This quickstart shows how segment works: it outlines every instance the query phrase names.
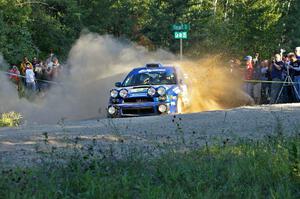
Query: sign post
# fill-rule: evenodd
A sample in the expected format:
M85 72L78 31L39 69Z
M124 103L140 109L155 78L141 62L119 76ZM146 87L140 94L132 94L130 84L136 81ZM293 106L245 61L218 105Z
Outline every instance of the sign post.
M180 61L182 61L183 55L183 42L181 37L180 39Z
M188 30L190 29L190 25L188 24L174 24L172 25L172 29L174 32L174 37L175 39L179 39L180 41L180 60L182 60L183 54L183 39L187 39L188 37Z

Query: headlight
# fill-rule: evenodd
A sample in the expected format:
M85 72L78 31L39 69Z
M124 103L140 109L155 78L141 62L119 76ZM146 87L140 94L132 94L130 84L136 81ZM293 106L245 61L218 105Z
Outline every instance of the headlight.
M127 97L128 93L128 91L124 89L122 89L119 93L119 95L123 98Z
M159 112L164 113L167 111L167 106L163 104L159 105L158 108Z
M160 96L162 96L166 94L166 89L163 87L159 87L157 91Z
M108 109L108 113L111 115L114 115L117 111L117 110L114 106L110 106Z
M147 92L149 94L147 95L154 96L156 92L156 91L152 86L151 88L149 88Z
M110 94L112 98L116 98L118 95L118 91L114 89L115 90L111 90Z

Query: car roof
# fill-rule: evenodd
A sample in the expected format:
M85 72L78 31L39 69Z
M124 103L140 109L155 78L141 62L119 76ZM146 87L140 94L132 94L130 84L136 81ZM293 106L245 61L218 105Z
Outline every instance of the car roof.
M168 72L171 72L177 74L177 70L175 69L178 67L170 66L164 66L160 64L159 67L148 67L142 66L144 67L139 67L135 68L128 73L126 77L123 81L122 84L124 83L124 82L129 76L134 75L142 72L139 72L145 70L145 72L146 72L150 71L148 72L155 71L164 70Z
M150 67L143 67L135 68L127 75L134 74L143 73L142 71L148 72L163 71L172 72L176 73L176 71L175 67L169 66L165 66L163 67L154 67L148 68Z
M147 70L164 69L168 69L166 70L171 69L175 69L175 67L173 66L165 66L161 65L158 67L148 67L144 66L135 68L133 69L134 71Z

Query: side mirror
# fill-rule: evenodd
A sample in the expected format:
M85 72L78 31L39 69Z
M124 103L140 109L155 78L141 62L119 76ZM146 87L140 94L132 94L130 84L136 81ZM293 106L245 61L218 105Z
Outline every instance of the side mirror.
M179 81L179 84L182 84L180 85L184 84L183 80L181 78Z
M117 87L121 87L122 85L122 83L120 82L116 82L115 85Z

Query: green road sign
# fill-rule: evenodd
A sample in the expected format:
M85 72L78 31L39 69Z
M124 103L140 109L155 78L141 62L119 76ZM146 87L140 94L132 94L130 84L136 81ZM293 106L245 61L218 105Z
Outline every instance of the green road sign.
M186 31L177 31L175 32L174 33L174 38L177 39L187 39L188 35Z
M177 24L173 24L172 26L172 30L175 31L188 31L190 29L190 25L188 24L183 24L179 23Z

